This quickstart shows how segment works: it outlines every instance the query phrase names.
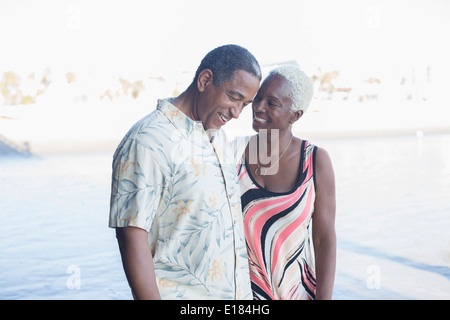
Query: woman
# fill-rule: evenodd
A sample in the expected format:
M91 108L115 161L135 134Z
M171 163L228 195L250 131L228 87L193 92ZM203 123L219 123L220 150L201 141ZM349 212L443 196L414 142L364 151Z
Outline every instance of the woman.
M272 71L262 84L253 102L253 129L259 133L250 139L239 167L239 178L253 294L255 299L331 299L334 281L336 258L335 211L335 189L334 174L330 157L325 150L294 136L292 132L292 125L300 119L310 102L313 90L311 81L299 68L283 67Z

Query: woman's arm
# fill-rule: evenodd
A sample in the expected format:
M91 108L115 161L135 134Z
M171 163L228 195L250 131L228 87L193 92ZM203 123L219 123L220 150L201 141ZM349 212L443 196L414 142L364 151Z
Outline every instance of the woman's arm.
M316 300L327 299L331 299L334 285L336 262L336 244L335 221L336 208L335 181L334 172L329 154L324 149L318 148L316 155L316 161L315 165L316 171L316 195L314 212L313 217L312 233L315 255L316 279Z

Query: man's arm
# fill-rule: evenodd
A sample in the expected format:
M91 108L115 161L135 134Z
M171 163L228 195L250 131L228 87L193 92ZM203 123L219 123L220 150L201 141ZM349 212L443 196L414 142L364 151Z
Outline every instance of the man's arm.
M330 157L326 151L319 148L316 155L316 197L314 207L312 235L313 239L315 255L316 277L316 300L327 299L331 299L334 284L336 263L336 244L335 221L336 206L335 187L335 180L334 173Z
M121 227L116 229L116 234L118 241L124 269L135 300L161 300L156 281L154 270L152 254L148 242L148 232L143 229L135 227Z

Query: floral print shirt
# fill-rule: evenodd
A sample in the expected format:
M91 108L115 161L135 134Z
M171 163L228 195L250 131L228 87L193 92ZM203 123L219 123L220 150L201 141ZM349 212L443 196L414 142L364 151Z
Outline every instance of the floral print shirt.
M216 132L211 142L201 122L193 121L167 100L159 100L157 109L135 124L120 143L114 155L109 227L121 227L132 226L142 228L149 232L149 243L153 256L156 279L162 299L252 299L240 199L239 184L236 174L236 164L245 147L244 141L228 142L222 129Z

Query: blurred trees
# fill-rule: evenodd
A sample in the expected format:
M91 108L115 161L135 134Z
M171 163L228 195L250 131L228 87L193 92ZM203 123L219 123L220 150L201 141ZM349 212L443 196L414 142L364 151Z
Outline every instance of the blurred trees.
M101 100L108 98L112 101L122 96L126 96L131 95L136 100L139 96L145 89L144 81L140 80L137 80L133 82L127 80L119 76L119 82L121 86L115 90L110 88L106 89L100 97L100 101Z
M339 71L335 70L331 71L327 71L323 72L320 67L316 73L311 76L311 79L313 83L317 88L319 92L323 92L328 94L328 99L331 99L333 94L336 90L335 80L339 75Z
M35 103L37 97L45 92L51 82L51 72L49 69L45 69L38 83L36 83L36 77L35 73L32 73L27 76L24 83L19 75L12 71L4 72L0 80L0 91L2 100L4 105L30 104Z

